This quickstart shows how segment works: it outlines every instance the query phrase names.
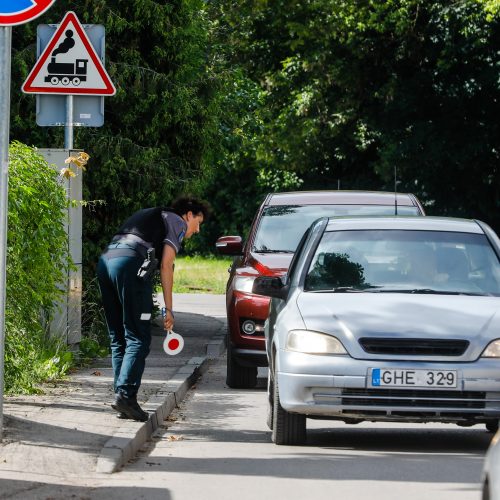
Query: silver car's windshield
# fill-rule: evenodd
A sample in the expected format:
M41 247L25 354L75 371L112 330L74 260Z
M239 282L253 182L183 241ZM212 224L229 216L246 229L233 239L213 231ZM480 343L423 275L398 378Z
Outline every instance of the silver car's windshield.
M313 259L306 278L305 289L309 291L366 292L445 293L456 294L487 295L500 296L500 265L498 257L485 236L481 234L429 231L394 230L325 231Z
M317 219L324 217L370 215L394 215L394 205L328 205L284 206L271 206L264 209L257 231L252 251L259 252L294 252L305 230ZM398 215L419 215L418 207L413 206L398 206Z

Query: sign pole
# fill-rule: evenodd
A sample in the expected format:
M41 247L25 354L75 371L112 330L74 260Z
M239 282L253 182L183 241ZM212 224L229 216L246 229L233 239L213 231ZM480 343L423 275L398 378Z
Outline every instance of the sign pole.
M55 0L37 0L27 7L20 2L3 2L0 6L0 442L3 436L3 414L4 380L5 334L6 286L7 245L8 200L9 137L10 133L10 103L11 67L12 26L26 23L41 15L52 6Z
M65 149L70 150L74 149L73 142L74 142L73 135L73 95L66 95L66 109L65 132Z
M0 441L3 436L3 411L4 377L5 335L6 286L7 229L8 195L9 137L10 115L11 58L12 27L0 26Z

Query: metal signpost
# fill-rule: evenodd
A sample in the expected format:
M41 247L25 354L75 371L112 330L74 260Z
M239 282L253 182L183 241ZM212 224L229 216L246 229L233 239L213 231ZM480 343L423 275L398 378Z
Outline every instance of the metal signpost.
M0 156L1 167L0 180L0 439L2 438L3 420L3 400L4 378L5 313L6 291L6 264L7 242L7 220L8 198L8 159L9 137L10 99L11 44L12 27L0 27Z
M66 124L71 123L75 126L82 127L101 127L104 123L104 96L94 95L77 95L67 96L53 93L51 94L36 94L36 121L39 126L65 126L67 135L72 128ZM83 28L91 43L103 64L105 60L105 29L103 25L91 24L84 24ZM59 25L51 24L42 24L37 26L37 60L41 57L57 29ZM73 102L73 112L71 117L71 103L67 102L70 98ZM66 137L66 149L70 149L68 145L70 138Z
M9 141L10 115L11 54L12 26L26 23L41 15L53 4L55 0L6 0L0 4L0 440L3 435L3 404L4 380L5 330L6 278L7 228L8 194L8 169L9 159L8 155Z
M23 92L28 93L65 96L65 149L73 149L73 135L75 100L80 96L111 96L115 94L116 90L105 69L101 58L95 49L95 45L100 45L101 57L104 51L104 30L101 26L101 39L100 41L98 28L92 41L74 12L68 12L50 38L31 72L22 87ZM82 123L88 126L101 126L92 122L92 112L80 113L88 123Z

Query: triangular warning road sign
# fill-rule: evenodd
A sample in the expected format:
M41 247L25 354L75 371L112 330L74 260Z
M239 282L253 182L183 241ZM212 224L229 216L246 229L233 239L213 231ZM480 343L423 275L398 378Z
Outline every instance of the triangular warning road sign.
M80 95L97 95L110 96L115 94L116 90L105 69L76 15L74 12L68 12L65 16L23 85L21 90L26 93Z

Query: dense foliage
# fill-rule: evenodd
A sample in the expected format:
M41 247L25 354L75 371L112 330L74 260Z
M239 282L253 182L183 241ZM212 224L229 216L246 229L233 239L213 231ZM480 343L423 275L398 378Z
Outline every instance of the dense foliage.
M328 188L393 190L396 169L399 189L416 193L425 203L429 213L480 217L500 229L499 134L499 107L500 21L498 0L388 0L305 0L297 3L284 0L172 0L75 0L71 6L82 21L106 25L107 68L119 91L115 97L106 99L105 127L77 131L76 146L91 153L93 168L85 175L86 199L103 199L107 204L85 214L85 262L88 275L93 274L92 263L112 232L128 214L140 207L166 203L182 191L195 191L213 202L215 215L198 242L189 242L191 251L212 251L214 239L222 233L244 233L266 192L280 190ZM63 130L35 127L33 96L22 96L18 89L34 62L35 23L15 29L13 75L13 137L40 146L62 146ZM40 20L57 23L68 6L59 1Z
M84 215L84 260L86 275L90 279L98 255L115 230L127 216L138 208L166 204L181 192L190 188L192 180L201 177L218 151L218 116L219 110L218 77L214 74L208 51L210 27L203 0L151 1L147 0L74 0L70 5L82 23L103 24L106 28L106 67L117 89L116 96L105 99L105 125L101 128L75 130L75 147L83 149L91 155L90 167L84 178L86 200L104 200L105 204L86 211ZM35 97L20 94L19 87L35 61L36 22L15 29L13 40L13 87L11 136L38 147L63 147L63 130L59 128L40 128L35 125ZM56 3L39 21L48 23L59 22L68 8L68 2Z
M498 70L500 63L500 21L498 1L468 0L453 2L446 0L305 0L300 2L256 0L228 1L211 2L218 24L228 66L237 67L247 80L258 86L258 110L253 119L259 125L246 139L251 146L228 156L230 161L224 166L237 176L228 176L227 192L239 191L239 170L227 165L250 163L258 173L257 179L287 171L296 173L295 184L302 188L393 189L396 168L399 189L414 192L426 203L428 213L479 217L500 230L500 180L499 175L500 135L499 122L500 100ZM225 206L230 197L224 188L216 196L215 202Z
M7 392L32 392L37 381L61 375L71 365L71 355L58 341L47 339L45 326L50 322L54 303L61 294L58 285L63 282L69 266L67 237L64 226L67 203L65 190L58 180L58 175L35 150L15 142L10 149L9 195L6 302L5 386Z

